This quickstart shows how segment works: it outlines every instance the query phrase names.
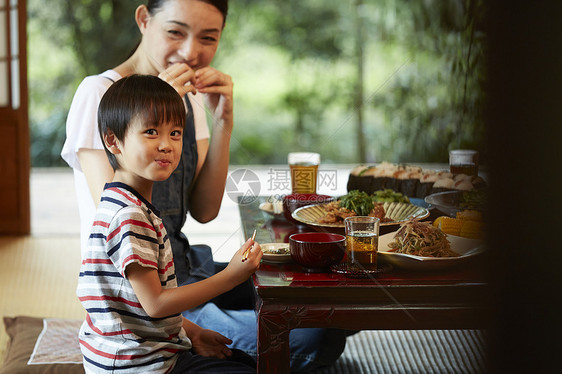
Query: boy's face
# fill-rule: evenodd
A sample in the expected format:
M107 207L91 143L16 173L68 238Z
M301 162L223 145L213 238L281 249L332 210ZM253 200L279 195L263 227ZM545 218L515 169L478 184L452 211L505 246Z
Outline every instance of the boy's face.
M132 121L127 131L123 142L119 142L119 154L116 155L120 166L119 173L126 183L134 187L141 185L148 181L161 181L166 180L177 167L181 156L183 127L172 123L162 123L157 125L146 123L141 119L137 118Z

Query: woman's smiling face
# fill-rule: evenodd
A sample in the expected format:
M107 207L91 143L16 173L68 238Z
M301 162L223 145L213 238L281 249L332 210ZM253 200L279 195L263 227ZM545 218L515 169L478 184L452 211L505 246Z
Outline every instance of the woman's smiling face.
M198 0L169 0L164 3L163 7L153 14L147 16L147 21L139 27L143 36L142 47L148 61L147 62L155 72L161 72L174 63L185 63L195 70L208 66L211 62L216 52L222 31L224 18L221 12L211 4Z

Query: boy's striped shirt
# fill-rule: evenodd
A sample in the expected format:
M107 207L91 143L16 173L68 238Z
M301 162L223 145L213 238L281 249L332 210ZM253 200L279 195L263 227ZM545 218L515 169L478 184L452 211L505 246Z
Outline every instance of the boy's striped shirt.
M171 247L158 211L133 189L123 183L111 183L106 185L96 214L88 244L88 251L82 263L77 290L77 294L87 313L87 317L80 331L80 342L86 371L98 373L137 373L142 372L167 373L175 362L178 352L191 348L191 343L183 331L181 314L160 318L152 318L146 314L125 275L125 268L133 262L157 270L163 288L177 287Z

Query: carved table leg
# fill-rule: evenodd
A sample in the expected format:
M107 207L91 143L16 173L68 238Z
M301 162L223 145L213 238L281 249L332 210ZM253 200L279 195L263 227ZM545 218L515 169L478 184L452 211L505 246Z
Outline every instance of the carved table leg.
M281 316L273 314L262 314L263 310L258 314L257 337L257 353L258 351L257 359L258 373L277 373L281 374L290 373L289 338L289 334L290 330Z

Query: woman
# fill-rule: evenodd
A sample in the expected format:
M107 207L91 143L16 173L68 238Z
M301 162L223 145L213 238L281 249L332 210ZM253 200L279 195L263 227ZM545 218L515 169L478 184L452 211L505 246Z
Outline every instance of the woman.
M219 210L225 186L229 160L229 146L233 125L233 85L231 77L211 67L226 20L228 5L227 0L154 0L136 8L135 18L142 36L141 41L134 53L122 64L99 75L85 78L77 90L70 109L67 121L67 138L61 156L73 168L81 218L82 249L83 253L96 207L105 183L113 179L113 171L105 154L97 129L97 108L102 95L114 81L132 74L149 74L158 76L172 85L185 99L188 115L184 136L184 143L182 159L178 168L167 181L155 184L153 190L153 204L160 209L172 246L177 279L180 285L210 276L215 271L210 251L194 251L181 231L188 212L199 222L207 222L215 218ZM234 340L233 346L255 356L256 344L256 322L253 310L224 311L211 302L201 308L185 312L184 316L203 327L215 330ZM300 330L291 333L292 367L305 370L333 362L342 353L346 337L342 332L319 329ZM213 119L212 130L213 135L210 141L204 105L209 109Z
M181 231L188 209L193 217L200 222L208 222L217 216L220 207L228 169L230 136L233 126L232 81L229 76L209 66L217 49L226 14L227 1L217 1L217 6L201 1L149 1L147 5L141 5L136 10L135 19L143 37L133 55L120 65L97 76L87 77L78 88L69 112L67 123L67 138L61 155L74 170L81 218L82 250L84 250L97 202L105 183L112 179L113 172L105 155L96 128L97 106L105 90L116 80L134 73L157 75L174 86L181 95L190 94L186 104L192 108L190 120L195 123L195 128L188 126L186 148L182 161L183 173L175 173L171 180L155 187L154 195L156 204L168 218L165 222L173 244L179 283L186 283L189 272L187 257L189 245ZM213 137L210 143L203 102L204 95L214 118ZM191 18L197 18L200 22L191 22ZM175 16L186 14L177 21ZM174 195L166 197L166 191Z

